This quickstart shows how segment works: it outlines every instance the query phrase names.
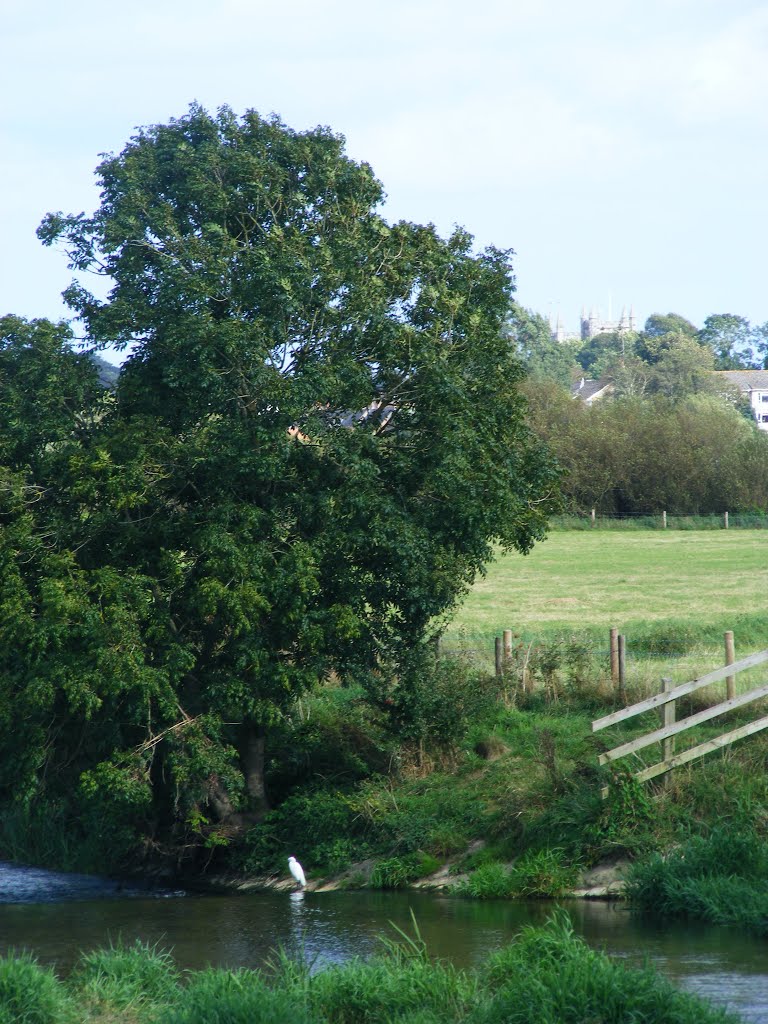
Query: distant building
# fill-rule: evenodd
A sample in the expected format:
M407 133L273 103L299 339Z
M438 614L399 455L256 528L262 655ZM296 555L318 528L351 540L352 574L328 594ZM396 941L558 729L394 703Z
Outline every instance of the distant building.
M554 321L550 314L549 321L550 335L553 341L562 342L571 340L575 340L576 336L566 332L562 322L559 312Z
M768 370L756 370L740 370L714 371L719 379L723 379L739 389L748 399L754 416L760 429L768 432Z
M599 310L592 309L588 315L583 307L580 322L580 336L583 341L587 341L599 334L606 333L627 334L636 331L636 319L633 307L631 307L628 315L624 307L618 320L607 319L603 318Z
M549 326L551 339L558 342L579 340L586 341L599 334L606 333L628 334L637 330L636 319L632 306L628 315L624 308L619 319L603 318L601 312L593 308L588 315L583 307L580 322L580 330L577 335L566 331L559 313L555 317L549 316Z

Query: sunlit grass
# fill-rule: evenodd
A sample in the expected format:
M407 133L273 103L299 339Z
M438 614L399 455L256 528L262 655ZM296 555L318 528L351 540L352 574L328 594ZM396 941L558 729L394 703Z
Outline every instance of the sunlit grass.
M547 640L556 635L572 633L590 637L596 645L608 647L608 630L614 626L626 635L629 663L654 655L670 654L670 674L705 671L722 662L723 631L730 629L736 634L737 657L768 646L768 530L640 531L595 531L555 531L526 557L516 553L500 557L476 583L445 634L446 648L462 647L478 654L485 663L493 657L493 638L508 627L525 642Z

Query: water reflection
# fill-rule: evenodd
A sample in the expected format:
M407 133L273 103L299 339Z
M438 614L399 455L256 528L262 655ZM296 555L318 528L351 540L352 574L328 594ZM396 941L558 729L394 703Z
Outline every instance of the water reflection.
M367 959L380 945L380 936L398 937L392 926L413 935L412 911L431 955L465 966L480 963L490 952L509 942L525 924L543 924L553 912L552 903L475 902L418 893L359 892L238 895L185 895L172 890L152 891L85 876L60 875L0 865L0 951L28 948L44 963L54 963L66 973L82 951L120 941L132 943L136 938L170 950L181 967L260 967L280 950L292 957L300 957L315 969L357 956ZM648 960L678 984L742 1013L745 1020L768 1022L768 945L732 930L687 925L659 926L633 920L623 905L572 901L565 903L576 930L593 946L638 965Z

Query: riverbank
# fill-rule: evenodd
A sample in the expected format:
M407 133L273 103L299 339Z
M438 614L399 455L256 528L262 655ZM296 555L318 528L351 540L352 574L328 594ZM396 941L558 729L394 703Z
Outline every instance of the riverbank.
M609 860L577 873L575 886L570 890L563 891L560 896L576 899L609 900L623 899L632 862L624 857L617 860ZM208 892L260 893L265 892L292 893L298 890L293 878L264 875L255 877L222 874L188 879L187 884L194 890ZM463 858L452 858L444 863L432 874L412 880L401 887L406 889L450 895L473 895L467 889L472 877L472 872L461 872L460 867ZM374 888L372 884L378 864L374 858L354 864L340 875L308 879L304 891L311 893L324 893ZM465 857L481 854L486 844L479 839L465 852ZM514 871L514 863L500 866L508 875Z

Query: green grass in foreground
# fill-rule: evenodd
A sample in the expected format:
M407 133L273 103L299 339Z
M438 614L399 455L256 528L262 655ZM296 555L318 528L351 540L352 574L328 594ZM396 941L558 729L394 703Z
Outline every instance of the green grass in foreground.
M508 627L525 642L546 640L557 635L574 633L588 637L607 648L609 627L616 626L627 636L628 656L684 654L698 648L698 653L721 652L723 631L730 629L736 633L737 655L768 646L768 609L765 598L768 587L768 530L715 531L553 532L526 557L516 553L500 557L476 583L445 633L445 648L461 647L480 653L484 661L492 659L493 638Z
M632 969L590 949L574 935L567 917L559 914L543 928L528 928L476 970L462 972L445 963L431 961L419 936L385 943L380 957L368 962L354 961L313 974L304 966L278 956L271 972L210 969L181 977L168 955L147 947L117 948L88 955L65 982L25 955L0 958L0 1023L7 1024L300 1024L518 1024L584 1024L589 1021L617 1024L729 1024L738 1018L676 988L650 968Z

